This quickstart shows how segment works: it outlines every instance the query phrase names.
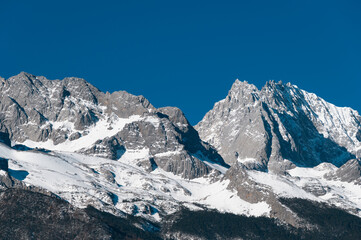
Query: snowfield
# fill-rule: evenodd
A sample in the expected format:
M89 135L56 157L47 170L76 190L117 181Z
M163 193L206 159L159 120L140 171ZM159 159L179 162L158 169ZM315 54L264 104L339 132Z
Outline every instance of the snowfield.
M30 185L38 186L54 193L78 207L83 208L90 204L101 210L120 215L124 212L157 221L161 220L161 215L175 212L182 206L192 209L210 208L225 212L250 216L269 216L270 208L264 201L254 204L249 203L239 198L236 193L227 189L228 180L212 182L212 178L202 178L187 180L158 168L150 173L136 166L136 160L147 157L146 151L132 152L126 154L118 161L111 160L103 158L86 156L81 154L55 151L46 153L31 151L17 151L0 143L0 157L9 159L9 168L10 175ZM127 163L121 161L124 156Z
M205 177L191 180L187 180L158 168L150 173L135 165L137 161L147 159L149 155L147 149L128 151L117 161L96 157L88 156L76 153L55 151L43 152L30 150L26 151L20 151L12 149L0 143L0 157L9 159L9 174L27 184L43 188L54 193L78 207L82 208L91 205L101 210L118 215L126 213L144 217L154 221L160 221L165 214L170 214L178 210L181 206L194 210L205 208L216 209L221 212L227 212L252 216L270 216L271 207L265 202L249 203L239 198L236 192L226 189L230 180L223 180L222 176L217 178ZM259 183L271 187L276 195L284 197L295 197L318 201L327 202L346 209L358 209L354 214L361 216L361 186L356 184L327 180L322 176L338 169L331 164L324 163L314 168L302 168L298 167L288 171L290 175L286 177L264 172L249 170L248 173L251 179ZM306 186L310 188L318 188L327 189L326 193L320 196L316 196L309 191L304 190ZM220 165L214 168L222 169ZM169 155L176 154L169 151Z

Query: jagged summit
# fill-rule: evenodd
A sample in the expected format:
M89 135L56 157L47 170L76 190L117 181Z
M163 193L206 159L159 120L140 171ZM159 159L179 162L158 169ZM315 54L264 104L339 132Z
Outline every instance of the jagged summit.
M252 169L279 171L284 171L283 160L287 159L297 166L315 166L323 162L330 162L339 166L351 159L360 156L361 143L357 137L361 129L361 118L356 111L349 108L339 108L312 94L300 89L296 86L289 83L285 84L281 82L270 81L259 91L254 85L236 80L226 98L216 103L213 109L207 113L203 119L196 127L202 139L213 145L223 157L228 164L239 162Z
M266 202L272 208L270 215L296 226L300 224L300 219L279 201L278 196L297 197L315 199L326 199L330 202L344 205L345 198L334 192L338 187L349 188L343 182L357 183L361 180L359 160L354 159L361 156L361 142L358 136L361 131L361 118L356 111L349 108L341 108L327 102L314 94L305 91L290 83L285 84L281 82L269 81L259 90L253 85L245 81L236 80L226 98L216 103L213 107L195 127L202 139L214 146L226 162L231 166L224 177L230 181L228 188L234 190L240 198L253 203ZM328 185L327 181L339 181L343 183ZM355 194L361 191L356 186ZM295 189L293 184L298 185Z
M115 159L138 159L139 164L144 166L150 170L159 167L187 178L192 178L206 175L214 170L213 163L227 166L219 155L205 143L201 141L197 133L185 118L182 112L178 109L169 107L156 110L145 97L132 95L123 90L111 93L104 93L81 78L68 77L61 80L49 80L44 77L38 77L21 71L21 73L6 80L6 84L0 86L0 127L9 134L12 142L26 145L30 147L40 147L48 149L83 153Z
M191 126L182 111L175 107L156 108L143 96L136 96L124 91L104 93L83 79L70 77L62 80L51 80L26 73L21 73L0 83L0 154L2 169L0 173L0 187L15 187L45 192L50 191L78 207L84 207L90 204L98 209L120 216L125 213L160 222L162 218L183 208L198 209L211 209L245 215L273 217L297 227L304 226L306 220L284 205L280 198L299 198L336 204L361 217L360 181L361 119L357 112L349 108L340 108L289 83L269 81L260 89L248 82L236 80L225 99L215 103L214 107L195 128Z
M227 100L230 101L235 101L240 103L243 102L248 102L246 101L241 101L242 98L251 99L255 100L258 99L259 91L255 85L251 84L250 84L246 81L240 81L237 79L233 84L227 96Z

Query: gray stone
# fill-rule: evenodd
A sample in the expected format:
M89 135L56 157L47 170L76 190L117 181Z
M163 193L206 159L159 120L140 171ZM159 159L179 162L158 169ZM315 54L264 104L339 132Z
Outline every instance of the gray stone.
M283 174L287 168L283 163L285 159L297 166L312 167L324 162L329 162L335 165L340 166L357 155L357 150L360 145L354 133L361 130L360 117L356 111L349 109L342 109L336 110L343 113L344 117L338 116L332 105L312 94L306 92L291 84L276 83L270 80L260 91L253 85L246 82L241 82L237 80L233 85L226 98L218 102L214 106L196 126L202 140L206 141L216 148L227 163L231 165L239 161L248 168L279 173ZM323 119L317 116L323 114ZM345 117L351 119L346 121Z
M213 171L205 162L217 163L227 167L222 158L213 147L201 140L197 132L188 122L181 110L173 107L167 107L158 109L154 108L144 96L135 96L124 91L119 91L112 93L103 93L83 79L71 77L60 80L52 80L22 72L18 75L2 81L0 85L0 93L0 130L5 128L13 142L21 142L28 140L39 142L51 141L56 145L69 141L73 141L87 135L90 129L100 120L106 120L110 122L119 118L128 118L137 114L145 118L150 117L159 122L159 126L143 119L128 124L119 132L114 135L98 140L89 146L82 149L78 152L117 160L128 150L149 149L150 153L149 159L139 160L136 164L143 167L149 171L153 171L156 167L181 175L186 178L193 178L205 175ZM167 155L167 152L178 152L177 154L160 157Z
M286 206L281 203L270 187L256 182L250 178L248 174L245 166L241 164L234 164L226 173L223 180L229 180L230 182L227 188L236 191L237 195L242 199L248 202L252 203L265 202L271 207L270 216L276 218L293 226L298 227L304 225L304 220L301 219Z
M361 160L359 159L352 159L347 162L338 169L333 173L331 173L325 176L327 179L340 180L346 182L356 182L361 185Z
M80 138L81 137L81 133L77 132L74 132L76 133L72 133L69 137L69 140L72 141Z

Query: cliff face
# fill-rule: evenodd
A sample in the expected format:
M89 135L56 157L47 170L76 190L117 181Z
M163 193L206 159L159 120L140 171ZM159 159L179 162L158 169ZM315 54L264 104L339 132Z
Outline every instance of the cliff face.
M213 109L206 114L202 121L195 126L203 140L208 142L216 148L228 164L238 162L251 169L258 169L263 171L270 170L276 172L281 172L293 165L307 167L313 167L323 162L328 162L340 166L349 160L360 155L361 143L358 137L361 127L361 118L355 110L337 107L312 94L302 90L291 84L276 83L270 80L260 91L253 85L236 80L226 98L216 103ZM285 159L293 163L284 165Z
M236 81L225 99L215 104L198 125L192 128L181 110L175 107L154 108L144 96L135 96L124 91L103 93L83 79L75 78L66 78L62 80L51 80L25 73L0 81L0 189L7 200L20 204L29 204L30 209L19 209L27 216L39 214L39 221L44 221L44 212L50 210L32 203L11 200L17 195L32 198L54 208L54 213L62 216L58 207L65 210L64 217L75 224L74 233L82 226L86 228L101 219L102 224L106 222L108 230L113 226L105 219L130 216L142 218L128 224L149 231L156 230L158 224L171 228L183 211L188 216L190 210L205 211L204 216L215 216L227 219L233 214L255 217L274 218L283 223L299 228L315 229L312 221L286 202L284 198L307 205L307 201L337 205L347 212L361 217L360 153L361 149L361 118L357 112L349 108L339 108L308 92L301 90L297 86L270 81L261 90L246 82ZM167 237L184 238L199 238L203 237L176 230L167 229L160 233ZM99 227L94 236L113 237L113 232ZM28 236L26 230L33 226L25 224L26 228L19 228L24 236ZM63 218L58 219L54 216L55 224L62 224ZM89 204L95 211L83 211ZM216 213L208 209L214 209L225 214ZM14 204L10 208L17 215ZM47 195L44 199L35 194ZM201 217L203 213L190 215ZM10 189L19 189L16 194ZM58 202L59 198L69 203ZM60 226L55 232L64 230ZM150 237L160 237L158 233ZM78 235L85 238L89 235ZM44 237L53 235L38 235Z
M170 107L166 108L156 109L142 96L135 96L124 91L109 93L103 93L83 79L75 78L66 78L62 80L50 80L23 72L18 75L2 81L0 85L0 138L5 140L4 134L9 134L11 141L33 147L44 148L49 150L76 151L90 155L110 158L115 160L130 152L145 151L146 159L138 164L151 169L158 166L167 171L189 178L199 177L210 173L213 169L203 162L208 161L226 166L223 160L212 147L201 141L198 135L179 109Z

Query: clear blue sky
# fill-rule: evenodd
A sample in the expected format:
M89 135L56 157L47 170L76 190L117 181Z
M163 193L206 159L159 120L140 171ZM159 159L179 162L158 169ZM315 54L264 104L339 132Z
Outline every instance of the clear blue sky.
M182 109L192 124L196 124L213 105L217 101L225 97L235 79L246 80L261 88L267 80L280 80L293 83L304 89L315 93L338 106L349 106L361 112L361 1L291 1L151 1L147 0L111 1L32 1L24 0L10 1L0 0L0 76L7 78L23 71L53 79L61 79L67 76L82 77L103 91L125 90L136 95L144 95L155 107L168 106L176 106Z

